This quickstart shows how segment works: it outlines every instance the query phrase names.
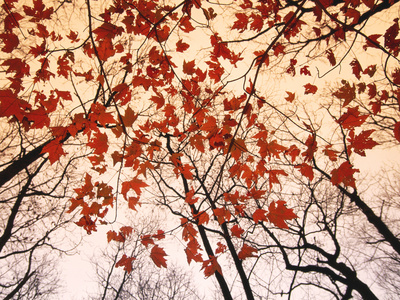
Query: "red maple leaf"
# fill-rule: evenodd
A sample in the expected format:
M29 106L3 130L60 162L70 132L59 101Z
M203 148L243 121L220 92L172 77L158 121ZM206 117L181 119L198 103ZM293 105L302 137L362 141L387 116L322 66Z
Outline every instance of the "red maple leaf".
M180 21L179 27L185 32L188 33L194 30L195 29L192 25L190 21L190 17L187 15L185 15Z
M278 227L281 228L286 229L284 228L289 228L285 221L287 220L291 220L297 218L297 216L293 211L292 209L288 209L286 206L286 202L282 200L275 201L273 201L269 206L269 212L267 215L268 220Z
M258 256L253 253L256 253L258 251L257 249L244 243L242 247L242 248L238 254L238 258L242 260L243 260L249 257L256 257Z
M167 266L165 256L167 256L167 255L163 249L157 245L156 245L152 248L150 256L153 261L156 265L156 266L160 268L162 267L166 268Z
M375 141L369 136L376 130L369 130L363 131L359 134L355 136L354 130L351 130L349 134L349 138L346 140L348 140L350 144L348 148L348 151L354 150L354 152L362 156L366 156L365 151L367 149L371 149L375 147L375 146L380 144Z
M333 93L334 96L340 99L344 99L343 107L347 106L350 102L356 98L356 89L354 83L351 87L350 85L347 81L343 80L342 83L343 85L340 89Z
M317 86L313 85L309 83L305 84L307 85L304 85L305 90L305 94L314 94L316 93L318 89Z
M360 171L357 169L353 169L353 166L347 161L346 161L341 164L339 168L332 170L331 173L332 174L331 179L332 184L336 185L336 186L342 183L345 185L343 186L349 186L355 188L355 180L353 176L354 174L355 173Z
M183 52L187 50L190 46L189 44L183 42L181 38L176 44L176 51L179 52Z
M257 224L261 221L267 221L266 214L267 211L259 208L260 209L256 209L252 216L253 219L256 224Z
M286 91L286 92L288 95L289 96L285 97L285 100L291 103L295 100L295 93L290 92Z
M358 106L352 108L348 108L347 112L342 115L337 121L343 128L347 129L351 129L355 127L357 127L363 124L368 117L368 115L360 115L359 111Z
M124 267L124 272L125 270L128 274L131 273L132 269L132 261L136 259L135 257L128 257L124 254L121 259L117 262L115 266L118 267Z
M236 237L240 238L242 233L244 233L244 230L241 228L236 224L231 228L232 235ZM253 217L254 219L254 214Z
M51 164L59 160L60 157L67 154L63 149L61 141L61 139L59 138L53 140L44 146L42 150L42 153L48 153L49 155L48 157Z
M246 14L242 13L236 13L235 15L236 19L232 27L232 29L236 29L237 30L240 32L242 32L247 29L248 24L249 20L249 18Z
M272 189L273 184L279 184L280 186L280 182L278 178L278 175L287 176L289 175L283 170L268 170L265 172L269 174L269 187L271 191Z
M218 242L217 245L219 247L217 247L215 252L216 254L221 253L223 253L227 248L228 247L220 242Z
M309 164L303 163L294 167L298 169L299 169L302 175L307 177L310 181L312 181L314 177L313 168Z
M212 275L216 272L217 272L222 275L222 271L220 266L218 262L217 263L217 258L213 256L210 256L210 259L208 260L203 261L203 264L202 269L204 269L204 273L206 277L208 277Z
M0 36L0 40L1 38L4 44L4 47L1 49L3 52L10 53L16 48L18 47L19 43L19 41L18 36L12 33L1 33Z
M149 185L136 177L134 177L131 181L127 181L122 183L121 193L124 195L125 199L128 199L127 194L132 188L138 196L141 195L141 189L148 186Z

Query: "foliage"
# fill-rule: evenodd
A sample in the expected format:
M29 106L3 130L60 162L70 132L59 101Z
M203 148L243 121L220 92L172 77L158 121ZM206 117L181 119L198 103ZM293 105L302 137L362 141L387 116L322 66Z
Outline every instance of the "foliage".
M376 1L240 1L217 3L198 0L176 1L69 1L44 3L40 0L22 4L12 0L3 3L2 66L5 76L0 96L0 116L5 127L18 127L23 136L35 137L37 144L18 156L8 154L1 173L1 186L14 179L19 173L43 157L52 165L71 160L76 152L90 154L81 158L83 184L74 187L75 195L70 201L69 212L79 212L80 218L76 223L90 234L110 222L109 210L139 210L140 206L163 207L176 217L174 226L143 236L142 243L148 248L153 261L159 268L168 267L167 254L160 242L180 230L188 263L195 261L201 265L206 277L215 275L225 299L232 299L225 260L234 265L246 299L254 299L251 272L246 265L268 254L269 246L280 252L287 270L325 276L332 279L334 287L326 288L335 297L351 297L354 290L370 300L376 297L340 252L335 231L330 227L341 214L337 213L331 222L326 219L332 214L317 206L318 221L326 225L321 231L332 239L335 251L305 241L307 205L290 198L307 187L309 204L324 194L317 188L320 184L338 199L347 199L340 205L353 207L360 218L375 230L397 257L400 253L400 244L395 231L361 194L356 159L375 147L397 146L400 140L399 104L400 82L397 1L380 0ZM287 247L296 250L316 250L307 266L292 263ZM123 243L133 228L127 224L107 234L108 240ZM298 246L287 246L272 232L276 229L281 233L297 234ZM134 257L126 254L115 264L130 272ZM324 79L339 68L345 71L325 90ZM385 14L391 18L381 26L370 26ZM294 289L295 275L288 291L289 297ZM271 245L259 243L266 237ZM366 57L380 57L384 63Z

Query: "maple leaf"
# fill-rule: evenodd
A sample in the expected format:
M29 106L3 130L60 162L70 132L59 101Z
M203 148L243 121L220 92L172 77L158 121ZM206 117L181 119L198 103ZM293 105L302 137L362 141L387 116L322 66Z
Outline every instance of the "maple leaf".
M317 86L313 85L309 83L305 84L307 85L304 85L305 90L305 94L314 94L316 93L318 89Z
M233 139L233 144L230 151L232 156L235 160L238 160L241 156L243 152L247 152L248 151L246 147L245 143L243 139L238 138L234 140ZM227 147L231 146L229 145L231 144L227 144Z
M306 147L307 145L307 150L302 153L302 157L303 155L305 157L305 161L308 162L312 160L314 156L314 154L317 150L317 143L316 138L314 134L310 134L307 139L305 143Z
M286 91L286 92L288 95L289 96L285 97L285 100L291 103L295 100L295 93L290 92Z
M253 13L252 12L251 17L253 20L250 25L250 29L254 31L259 32L262 30L263 26L264 19L263 16L258 14Z
M245 231L236 224L231 228L232 235L236 237L241 238L241 234L245 233L243 232ZM254 219L254 214L253 217ZM257 221L256 223L258 223Z
M275 201L273 201L269 206L269 211L267 215L268 220L271 222L275 225L280 228L285 229L289 228L285 221L294 219L298 217L293 211L292 209L288 209L286 206L286 202L282 200Z
M365 151L367 149L371 149L375 147L375 146L380 144L375 141L369 136L376 130L369 130L363 131L359 134L355 136L354 130L351 130L349 134L349 138L347 139L350 144L348 148L348 151L354 150L354 152L362 156L366 156Z
M190 205L192 205L196 203L199 199L194 197L195 193L195 192L192 187L191 189L187 194L186 192L185 202L189 204Z
M59 138L53 140L44 146L41 153L48 153L49 155L48 157L51 164L59 160L60 157L67 154L63 149L61 141L61 139Z
M287 176L289 175L284 171L282 170L268 170L266 171L269 175L269 187L271 191L272 189L273 184L279 184L280 186L280 181L278 179L278 175Z
M353 74L357 77L355 78L359 79L361 78L360 73L363 71L361 66L358 60L354 58L352 62L349 64L352 66Z
M327 57L331 65L334 66L336 65L336 60L333 52L332 49L329 49L325 52L327 53Z
M252 216L253 219L256 224L257 224L261 221L267 221L266 214L267 211L259 208L260 209L256 209Z
M23 7L25 14L32 17L30 21L37 22L46 19L50 19L53 12L53 8L44 9L46 8L42 1L43 0L33 0L34 7L29 7L25 5L23 5Z
M215 252L216 254L221 253L223 253L227 248L228 247L220 242L218 242L217 245L219 247L217 247Z
M113 56L116 52L112 43L111 39L107 39L105 40L99 41L99 46L95 49L97 49L98 56L100 60L105 61L107 61L107 59Z
M122 186L121 193L124 195L125 199L128 199L127 194L132 188L139 197L141 194L141 189L148 186L149 185L136 177L135 177L130 181L126 181L122 183Z
M356 90L354 83L351 87L350 85L347 81L343 80L342 83L343 85L340 89L333 93L334 96L340 99L344 99L343 107L347 106L350 102L356 98L356 94L355 90Z
M176 51L181 52L183 52L187 50L190 46L189 44L183 42L181 38L176 44Z
M199 225L206 224L209 222L209 216L205 211L201 211L198 213L193 215L193 217L197 220L197 224Z
M0 35L0 39L2 39L4 46L1 50L6 53L11 53L14 49L18 47L19 43L19 41L18 36L12 33L1 33Z
M236 13L235 16L237 20L234 23L232 27L232 29L235 29L239 31L240 32L244 32L244 30L246 30L248 25L249 19L247 15L243 13Z
M340 165L340 167L331 171L331 180L332 184L337 186L343 182L344 186L349 186L355 188L355 181L354 176L353 178L354 173L359 172L359 169L353 169L353 166L347 160Z
M358 106L352 108L348 108L346 113L343 114L337 121L343 128L347 129L351 129L355 127L357 127L363 124L368 117L368 115L360 115L359 111Z
M106 133L104 133L96 132L94 136L86 145L94 149L94 154L99 154L106 153L108 149L108 137Z
M151 244L155 245L153 238L151 235L145 235L141 236L141 243L146 247Z
M216 217L219 223L219 224L223 224L226 220L228 223L231 217L230 211L223 207L219 208L217 208L213 209L214 216Z
M119 242L124 242L124 241L123 237L117 234L118 233L113 230L111 230L107 232L107 240L109 244L112 240Z
M211 276L216 272L217 272L222 275L222 271L220 266L218 262L217 263L217 258L213 256L210 256L210 259L203 261L203 264L202 269L204 269L204 273L206 277L210 277Z
M300 74L311 76L311 72L308 70L309 66L303 66L300 70Z
M331 149L332 145L327 145L323 151L323 153L327 156L328 156L331 161L337 161L337 156L339 152L335 150L333 150Z
M132 262L137 258L133 257L128 257L124 254L121 259L117 262L115 266L118 267L124 267L123 269L129 274L132 270Z
M167 255L163 249L157 245L156 245L152 248L150 256L153 261L157 267L161 268L162 267L167 268L167 266L165 256L167 256Z
M312 181L314 177L313 168L309 164L303 163L294 167L298 169L299 169L302 175L307 177L310 181Z
M188 33L194 30L195 29L192 25L190 21L190 17L187 15L185 15L180 21L179 27L185 32Z
M186 74L190 75L194 74L196 70L195 67L195 60L194 60L187 62L184 59L183 66L183 72Z
M239 253L238 254L238 258L242 260L243 260L249 257L257 257L257 255L253 254L259 251L255 248L244 243Z

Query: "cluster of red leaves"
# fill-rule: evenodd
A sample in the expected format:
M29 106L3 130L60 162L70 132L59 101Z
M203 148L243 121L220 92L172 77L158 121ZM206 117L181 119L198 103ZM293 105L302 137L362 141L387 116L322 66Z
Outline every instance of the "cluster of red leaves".
M317 136L310 126L305 125L308 135L297 144L284 144L258 120L258 114L267 101L259 96L256 103L250 101L256 93L256 83L250 83L242 95L224 95L222 83L228 63L234 68L243 60L242 53L236 53L216 31L209 35L209 52L203 66L198 59L185 58L180 66L175 65L164 45L175 30L179 30L178 38L173 42L173 49L182 54L192 48L186 37L198 29L191 16L192 9L201 10L208 22L217 17L212 7L203 7L202 1L185 1L180 10L154 1L115 1L99 17L88 38L78 47L81 38L78 33L71 30L63 37L45 25L54 17L55 10L45 5L42 0L33 0L32 6L24 5L18 11L14 0L7 0L1 5L5 13L4 30L0 35L3 53L10 54L1 64L10 83L7 89L0 90L0 117L19 123L26 132L35 129L47 129L52 136L42 151L53 165L67 154L63 147L66 140L82 135L87 141L85 145L91 152L89 159L94 171L101 175L109 169L106 159L113 139L127 138L123 148L110 154L114 166L118 164L133 171L134 175L120 184L121 192L130 209L137 209L143 189L148 186L146 173L159 167L154 161L157 152L164 152L166 165L170 166L177 179L182 178L187 182L195 179L195 171L183 151L172 153L167 144L173 139L186 144L194 152L206 153L219 152L230 162L228 171L230 179L243 181L249 192L245 196L236 191L224 195L225 205L201 210L194 209L200 201L193 188L184 196L184 204L190 207L193 216L181 219L182 237L187 244L185 250L188 262L194 261L202 263L206 276L222 272L216 256L210 254L204 261L198 240L196 227L206 225L213 220L218 225L224 225L246 215L246 201L261 199L265 192L254 188L261 179L268 177L269 190L280 186L282 178L289 176L287 170L272 166L271 161L284 160L309 181L314 180L314 159L321 152L334 166L330 172L332 185L356 188L354 175L357 171L349 160L355 154L365 156L366 152L379 144L373 140L374 131L361 129L371 115L352 102L361 94L366 94L370 100L369 107L373 115L379 114L386 103L400 95L398 87L391 90L380 89L374 82L366 83L361 79L374 76L378 66L371 65L364 69L356 58L349 64L358 84L342 81L342 85L332 95L341 101L346 110L337 118L337 123L346 133L346 160L340 156L341 151L330 144L321 146ZM305 34L307 25L297 10L280 10L279 1L261 1L256 3L246 0L238 4L242 10L234 14L231 29L239 33L251 32L257 34L278 24L285 24L281 37L267 50L254 51L255 67L269 66L270 56L280 59L291 53L290 46L298 36ZM73 100L70 92L52 88L47 93L35 87L32 92L33 99L24 98L24 79L31 77L35 86L51 84L54 79L70 80L74 76L85 82L99 84L99 92L108 89L111 98L95 101L87 108L82 104L83 111L70 113L63 126L52 126L52 116L69 101ZM92 177L86 173L83 186L75 189L76 195L71 201L70 212L80 207L81 219L76 223L90 233L96 230L97 222L106 223L104 218L115 199L110 186L101 182L92 183ZM297 217L283 200L270 202L268 210L259 207L251 215L255 225L267 220L283 230L288 228L287 222ZM346 19L347 25L328 26L334 31L333 40L345 40L347 26L355 25L360 20L360 4L373 9L374 1L344 1L340 11ZM363 49L383 47L396 57L399 51L399 26L396 18L383 35L369 35ZM126 73L123 81L112 85L103 70L98 75L95 68L77 69L74 49L81 49L87 59L95 59L100 71L107 63L124 66L120 70ZM166 267L165 251L154 241L164 239L164 232L160 231L156 234L141 236L142 245L150 249L150 255L157 267ZM122 39L125 34L138 36L152 41L138 67L134 68L129 43ZM135 93L144 90L149 96L149 109L156 116L136 125L140 113L127 105ZM32 24L27 33L35 38L35 44L29 45L27 60L14 55L23 42L19 33L23 21ZM310 66L298 63L296 56L288 56L286 73L292 76L311 76ZM107 240L124 243L132 233L132 227L122 226L118 232L108 231ZM309 6L318 23L322 20L323 10L332 5L333 1L319 1ZM257 248L244 243L238 255L241 260L257 255ZM116 264L131 273L134 258L124 255ZM305 83L304 94L311 97L319 91L317 84ZM328 48L324 53L330 65L334 66L338 63L333 48ZM72 44L70 48L51 52L48 44L60 42ZM233 237L241 239L245 231L237 223L230 228ZM237 135L239 128L254 128L258 132L245 138ZM389 74L393 85L400 85L400 72L398 68ZM394 137L400 142L400 121L393 124ZM287 91L286 102L296 104L296 93ZM215 112L214 102L217 97L222 97L221 112ZM223 254L227 247L219 242L215 254ZM313 27L311 31L318 37L322 35L321 28ZM183 97L179 105L170 100L175 97ZM37 69L33 70L30 59L35 60ZM179 85L174 81L179 75ZM385 41L381 47L379 39ZM129 76L131 81L124 80Z

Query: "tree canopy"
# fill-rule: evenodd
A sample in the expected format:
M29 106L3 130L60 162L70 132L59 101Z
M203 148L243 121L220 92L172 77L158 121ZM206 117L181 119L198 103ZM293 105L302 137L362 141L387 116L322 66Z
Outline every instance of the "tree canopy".
M367 157L370 150L398 147L400 140L399 90L400 81L398 0L307 0L169 1L125 0L103 1L25 1L5 0L2 5L0 117L2 127L0 185L2 193L2 214L7 221L1 240L3 247L18 230L13 230L23 200L30 204L31 196L48 196L63 200L69 212L80 215L75 223L91 235L99 227L123 221L123 225L107 232L107 240L112 243L125 243L135 229L121 211L161 210L171 216L171 224L140 237L156 267L168 268L167 254L162 242L179 234L188 263L200 263L206 277L215 276L225 299L267 297L322 292L335 299L348 299L356 294L366 299L378 299L374 289L360 272L380 261L396 263L390 274L398 274L400 249L399 229L395 214L399 207L388 191L397 186L388 180L380 183L385 188L379 193L368 185L356 164L358 157ZM117 266L130 273L135 257L121 251ZM280 282L263 278L263 269L283 276ZM349 244L348 235L360 243L359 250ZM393 277L394 294L398 285Z

